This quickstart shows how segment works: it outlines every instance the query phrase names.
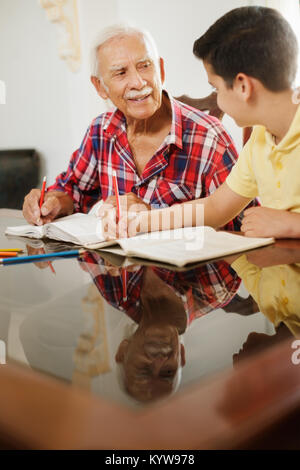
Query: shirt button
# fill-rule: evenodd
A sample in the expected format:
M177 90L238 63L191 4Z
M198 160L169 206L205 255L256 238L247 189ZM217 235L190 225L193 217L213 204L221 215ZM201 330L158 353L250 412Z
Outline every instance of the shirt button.
M283 166L281 162L279 160L276 164L276 168L280 170L281 170Z
M281 185L280 181L277 181L277 188L280 188L281 186Z
M286 304L288 303L288 299L289 298L285 297L283 299L283 304L287 305Z
M283 285L285 288L286 284L285 280L281 280L282 287Z

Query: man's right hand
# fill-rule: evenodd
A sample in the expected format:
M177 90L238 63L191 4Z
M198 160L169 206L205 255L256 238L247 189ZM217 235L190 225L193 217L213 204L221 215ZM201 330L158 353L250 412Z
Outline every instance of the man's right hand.
M46 193L44 202L41 208L39 207L39 203L41 195L41 190L37 189L32 189L28 195L25 198L23 206L23 213L24 217L30 224L41 225L48 223L60 216L72 214L74 208L72 199L68 194L57 191L50 191Z

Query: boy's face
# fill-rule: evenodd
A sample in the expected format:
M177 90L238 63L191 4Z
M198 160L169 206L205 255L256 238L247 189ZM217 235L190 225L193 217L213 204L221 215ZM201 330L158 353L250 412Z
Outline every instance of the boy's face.
M224 80L221 76L215 74L214 70L211 64L204 61L203 63L207 73L209 83L215 90L217 94L217 103L219 108L225 113L232 117L238 126L243 127L250 125L248 121L250 116L247 116L247 104L243 98L243 91L240 83L236 83L236 79L234 82L232 88L229 88Z

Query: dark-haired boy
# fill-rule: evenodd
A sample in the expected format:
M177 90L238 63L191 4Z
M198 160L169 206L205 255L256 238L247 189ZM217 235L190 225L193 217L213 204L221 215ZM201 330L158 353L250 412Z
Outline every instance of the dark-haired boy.
M259 196L262 206L246 209L242 227L244 235L283 238L300 238L300 107L292 86L296 76L298 49L297 40L289 24L276 10L260 7L243 7L231 11L222 17L201 37L194 43L194 54L203 61L210 84L217 90L219 107L233 118L240 127L255 126L250 139L244 148L226 181L209 197L185 203L179 206L160 210L160 228L165 228L162 221L169 218L164 216L171 211L176 213L171 219L173 228L183 225L181 214L187 204L195 206L200 203L204 204L204 224L215 227L221 227L242 211L253 198ZM141 231L157 230L158 213L154 215L157 224L153 223L153 213L158 211L139 213L138 222L134 221L133 227L139 225ZM196 225L195 215L189 217L185 212L184 225Z

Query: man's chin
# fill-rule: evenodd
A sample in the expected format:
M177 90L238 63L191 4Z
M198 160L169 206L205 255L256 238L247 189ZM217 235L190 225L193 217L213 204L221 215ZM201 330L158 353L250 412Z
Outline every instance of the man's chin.
M149 119L155 114L156 110L152 111L140 109L141 110L134 110L130 109L130 111L126 115L132 119L139 120L145 120Z
M157 112L159 108L159 104L155 102L151 96L150 96L145 99L146 100L139 101L131 100L127 102L127 115L131 117L133 119L149 119Z

